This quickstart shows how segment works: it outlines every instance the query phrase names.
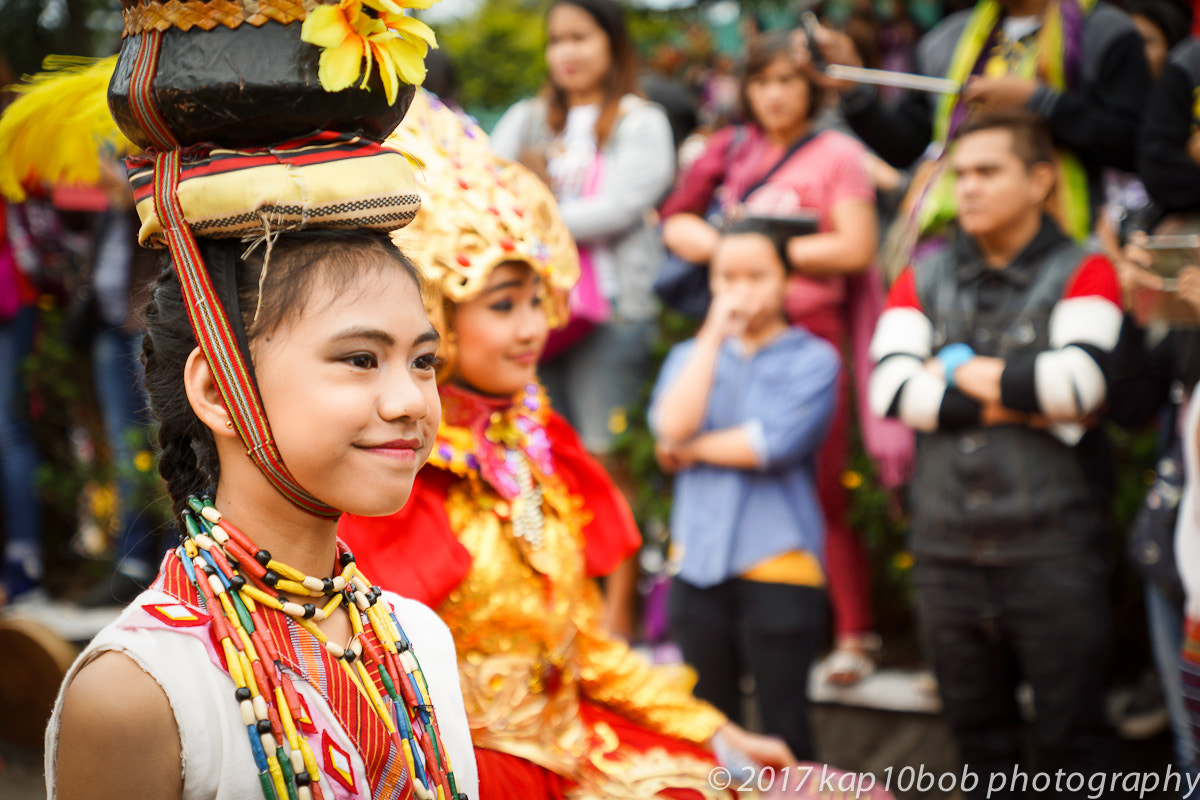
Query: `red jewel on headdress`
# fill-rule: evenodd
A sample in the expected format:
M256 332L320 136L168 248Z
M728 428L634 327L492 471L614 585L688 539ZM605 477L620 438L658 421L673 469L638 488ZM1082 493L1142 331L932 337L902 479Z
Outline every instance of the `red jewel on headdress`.
M505 236L499 239L499 244L502 249L506 251L512 251L515 247L515 241L510 237Z
M551 662L545 664L543 672L543 682L545 690L549 694L556 694L562 686L562 674L561 669L555 664Z
M471 262L469 258L466 254L460 253L455 257L458 264L464 267L469 267Z

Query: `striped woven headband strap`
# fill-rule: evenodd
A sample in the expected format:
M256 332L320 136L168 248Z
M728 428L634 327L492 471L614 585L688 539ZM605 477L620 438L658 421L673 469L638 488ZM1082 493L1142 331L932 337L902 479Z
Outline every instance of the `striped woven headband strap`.
M177 194L181 165L181 156L175 140L153 101L151 90L161 44L161 32L151 31L143 36L135 62L130 94L133 112L159 152L155 155L154 202L183 292L190 323L235 427L250 457L276 489L297 506L317 516L331 518L338 516L340 512L316 499L299 486L284 464L276 446L254 381L236 339L226 312L213 286L179 202Z
M152 30L141 37L130 81L130 89L131 111L141 129L145 132L154 148L164 150L177 147L178 143L162 116L153 100L152 85L157 69L162 37L162 31Z
M155 158L155 205L182 289L190 323L237 431L250 457L277 490L298 507L320 517L337 517L340 512L316 499L298 485L284 464L276 446L254 381L238 344L226 312L215 290L178 201L177 192L181 163L180 150L158 152Z

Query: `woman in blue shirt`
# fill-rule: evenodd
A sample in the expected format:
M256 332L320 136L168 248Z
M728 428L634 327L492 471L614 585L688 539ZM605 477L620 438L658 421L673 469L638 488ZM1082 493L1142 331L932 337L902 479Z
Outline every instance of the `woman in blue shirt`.
M676 473L671 532L683 558L670 603L672 631L686 658L700 673L695 695L711 702L733 719L740 718L739 678L747 671L754 676L758 708L766 732L782 737L801 760L813 758L806 692L808 669L822 643L826 624L823 557L825 525L815 488L814 457L826 433L836 399L840 358L831 344L787 323L783 308L787 272L780 254L781 245L746 220L723 236L711 262L712 308L696 337L676 346L667 358L656 384L650 415L661 466Z

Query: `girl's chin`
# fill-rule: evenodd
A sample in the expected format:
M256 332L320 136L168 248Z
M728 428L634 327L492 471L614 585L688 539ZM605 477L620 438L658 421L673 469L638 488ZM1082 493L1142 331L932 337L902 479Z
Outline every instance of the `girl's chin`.
M399 512L407 503L413 491L413 475L409 474L406 480L393 478L379 483L364 479L357 490L345 492L342 497L332 498L330 504L347 514L363 517L385 517Z
M527 375L515 376L510 379L502 380L492 380L477 382L472 382L460 377L455 379L458 384L477 393L493 397L510 397L524 390L526 386L537 381L537 375L536 370L530 370Z
M411 493L405 493L401 499L394 495L385 500L367 501L359 503L345 503L339 508L345 513L360 517L387 517L397 513L405 506Z
M495 396L502 397L510 397L521 392L532 382L536 381L535 375L521 381L517 381L496 387L496 391L492 392Z

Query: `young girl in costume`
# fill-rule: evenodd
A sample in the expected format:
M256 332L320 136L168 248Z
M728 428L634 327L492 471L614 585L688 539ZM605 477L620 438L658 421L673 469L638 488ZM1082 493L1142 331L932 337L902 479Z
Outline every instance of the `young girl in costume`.
M682 670L653 668L600 628L601 599L593 579L618 565L638 544L637 530L619 493L576 434L550 407L537 379L536 364L551 324L565 320L565 293L579 274L574 249L549 192L528 170L476 151L484 137L476 128L464 135L455 118L435 108L426 119L412 113L401 129L400 145L423 163L423 214L399 239L442 293L430 310L449 347L439 382L444 412L433 454L403 512L389 518L344 517L339 531L369 570L433 606L450 627L460 654L459 673L479 763L481 798L550 797L591 798L720 797L709 784L714 738L777 766L791 759L782 743L746 733L690 693L691 681Z
M205 103L168 103L151 91L177 77L179 51L202 41L129 30L145 9L138 5L125 16L133 77L119 58L109 95L114 114L131 103L147 155L129 163L144 243L167 245L169 260L151 289L143 354L147 395L159 428L160 462L183 542L165 557L155 582L90 643L66 677L47 732L46 772L49 797L211 800L374 798L461 800L478 795L475 765L448 630L428 608L377 588L337 537L337 518L343 510L366 515L394 514L407 501L415 475L433 445L440 414L436 385L438 335L424 312L418 274L386 235L411 220L418 204L407 159L375 141L335 132L355 128L368 94L329 101L315 85L315 59L257 57L300 47L300 22L225 32L223 62L248 57L262 83L222 91L230 117L272 108L271 100L287 95L292 113L308 113L329 129L291 140L216 149L187 134L208 118L183 118ZM290 77L289 88L316 93L297 98L272 81L271 70L308 62L311 74ZM390 110L394 84L380 113L394 126L404 109ZM234 132L244 139L257 127L248 121Z
M474 797L471 752L454 675L454 646L443 625L422 605L372 588L336 535L336 520L312 515L285 498L249 460L190 328L178 279L170 266L159 277L147 315L146 381L162 449L161 470L189 539L167 557L153 586L95 639L68 675L48 733L47 778L52 797L248 798L262 793L261 775L279 800L306 786L313 797L402 796L407 784L429 780L439 759L447 777L453 763L458 789ZM431 448L439 414L434 375L437 339L425 316L413 267L380 234L317 232L279 238L260 292L262 253L243 264L235 257L242 244L208 246L205 259L214 283L231 289L222 299L242 320L267 416L287 466L305 490L336 508L371 514L387 513L406 502L413 477ZM437 714L425 720L411 708L415 697L432 701ZM429 729L414 746L404 722ZM439 738L441 754L418 753Z

